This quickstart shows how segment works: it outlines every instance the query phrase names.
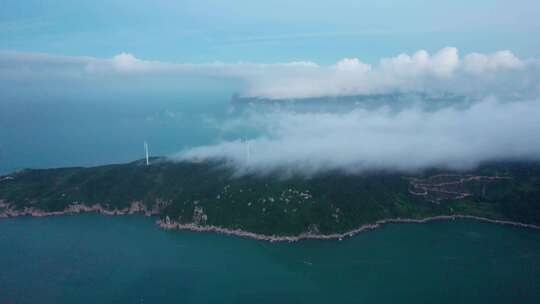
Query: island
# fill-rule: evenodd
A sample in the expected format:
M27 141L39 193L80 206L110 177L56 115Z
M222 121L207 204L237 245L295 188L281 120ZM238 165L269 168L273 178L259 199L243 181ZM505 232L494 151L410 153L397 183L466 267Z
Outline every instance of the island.
M294 241L302 239L340 239L393 222L405 222L420 223L433 220L467 218L532 228L540 228L540 163L511 161L487 163L469 171L459 171L436 169L405 173L382 171L347 173L340 171L329 171L310 176L290 174L285 176L284 172L239 174L224 161L202 161L198 162L176 161L161 157L153 157L148 166L143 159L129 163L99 166L44 169L25 169L0 177L0 217L68 215L94 211L105 215L121 215L139 213L156 217L157 224L164 229L181 229L216 232L271 241Z

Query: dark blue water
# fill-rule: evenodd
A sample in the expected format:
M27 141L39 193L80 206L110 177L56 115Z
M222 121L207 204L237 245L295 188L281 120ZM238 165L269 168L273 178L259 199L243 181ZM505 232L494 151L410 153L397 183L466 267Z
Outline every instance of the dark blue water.
M159 230L150 218L132 216L111 218L94 215L0 220L0 303L375 303L540 303L540 232L465 220L424 224L395 224L342 241L307 241L275 244L214 234Z

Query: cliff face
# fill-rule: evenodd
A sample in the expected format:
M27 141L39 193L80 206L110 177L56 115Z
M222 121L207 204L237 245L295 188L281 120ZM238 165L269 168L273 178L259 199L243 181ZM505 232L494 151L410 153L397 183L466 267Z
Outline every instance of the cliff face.
M107 215L119 215L137 213L160 216L162 227L183 227L187 228L236 230L267 235L325 235L345 233L367 224L373 225L379 220L401 218L420 219L435 216L469 215L501 220L509 220L532 224L540 224L540 165L535 163L501 163L487 165L470 172L443 172L434 170L416 175L376 172L354 175L333 172L307 178L295 177L284 179L280 175L235 177L232 171L217 163L179 163L155 160L150 167L141 162L88 168L68 168L20 171L0 178L0 217L25 216L41 216L95 212Z

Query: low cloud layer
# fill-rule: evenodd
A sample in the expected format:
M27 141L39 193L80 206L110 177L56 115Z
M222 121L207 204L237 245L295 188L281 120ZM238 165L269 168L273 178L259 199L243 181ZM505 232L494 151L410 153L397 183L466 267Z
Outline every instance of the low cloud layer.
M192 161L196 160L225 159L241 173L250 172L267 173L277 170L308 175L327 170L341 170L351 172L361 172L367 170L391 170L404 171L419 170L432 167L459 169L469 169L485 161L514 159L540 160L540 101L501 102L491 98L477 103L466 109L447 108L433 112L427 112L419 108L408 109L396 113L384 107L374 110L357 109L344 113L301 113L286 111L276 111L268 113L255 112L231 122L227 126L261 129L263 135L248 141L227 141L186 150L173 158Z
M25 82L40 81L50 81L68 79L82 82L100 79L123 79L135 76L153 78L153 77L196 76L241 80L245 85L241 92L242 96L276 99L295 99L311 97L419 92L434 93L449 93L479 98L494 96L517 99L534 98L540 95L540 61L536 59L520 59L509 51L501 51L489 54L472 53L461 56L456 48L448 47L431 54L423 50L410 54L402 54L389 58L384 58L375 64L368 64L357 58L345 58L332 65L324 66L308 61L269 64L249 63L222 63L218 62L203 64L176 63L142 60L129 53L122 53L110 59L101 59L89 57L70 57L41 54L5 52L0 54L0 81L24 80Z
M422 51L382 59L374 64L364 63L360 58L345 58L332 65L323 66L307 61L271 64L235 63L181 64L142 60L128 53L122 53L109 59L86 57L72 57L22 53L0 53L0 86L4 95L17 97L26 94L26 88L55 86L60 95L75 83L87 84L99 94L101 80L112 86L121 83L120 90L130 90L140 86L154 89L157 83L164 86L174 86L185 77L207 77L220 80L233 79L242 82L241 96L272 99L299 99L307 97L373 95L383 96L380 106L362 108L355 106L346 111L332 112L325 111L262 110L258 107L217 126L225 133L239 129L258 130L258 136L254 136L248 144L240 140L224 141L183 151L174 158L182 160L224 159L240 172L269 172L280 170L309 174L335 169L354 172L376 169L407 171L435 167L462 169L473 167L484 161L511 159L540 159L540 63L538 59L520 59L508 50L487 54L474 53L461 56L457 49L448 47L432 54ZM422 93L416 96L463 96L468 102L460 106L452 106L452 100L437 107L416 106L412 103L398 109L384 106L384 94L405 96L409 93ZM140 81L134 82L121 82L135 77ZM35 90L39 97L43 94L41 90ZM13 82L25 86L11 86ZM426 98L425 103L436 99ZM69 87L63 84L69 79ZM339 103L339 97L331 100Z
M425 51L419 51L413 54L402 54L395 57L381 59L377 65L364 64L359 58L346 58L329 67L316 69L315 71L304 71L276 77L270 75L253 82L244 95L277 99L301 98L327 96L360 95L417 92L423 92L435 94L443 92L480 98L492 95L519 98L537 96L540 92L539 62L535 60L521 60L509 51L501 51L491 54L473 53L460 57L456 48L445 48L432 55Z

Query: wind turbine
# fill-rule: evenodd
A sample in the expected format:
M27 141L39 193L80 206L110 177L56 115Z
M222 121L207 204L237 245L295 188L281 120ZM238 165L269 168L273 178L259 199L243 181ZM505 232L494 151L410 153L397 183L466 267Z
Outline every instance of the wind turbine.
M144 145L146 158L146 164L148 167L149 163L149 158L148 145L146 141L144 141Z
M249 164L251 161L251 142L250 140L246 140L246 162L249 166Z

